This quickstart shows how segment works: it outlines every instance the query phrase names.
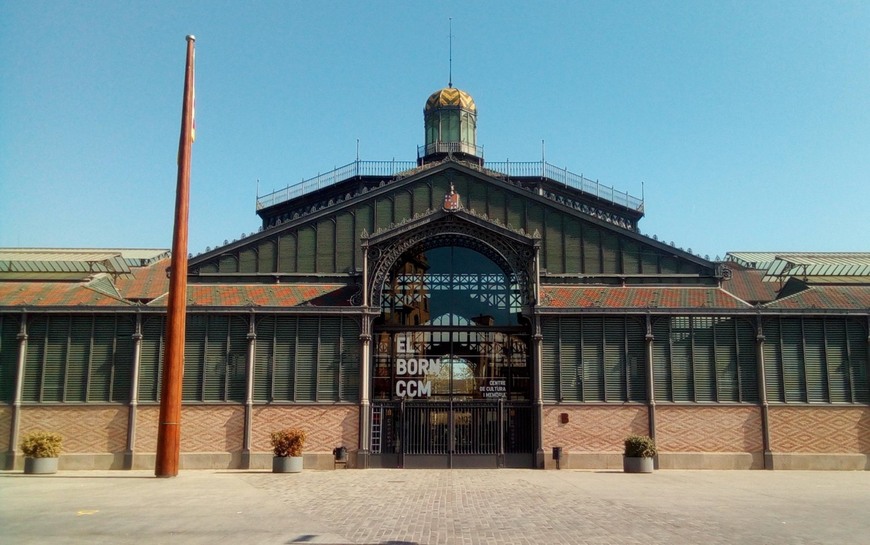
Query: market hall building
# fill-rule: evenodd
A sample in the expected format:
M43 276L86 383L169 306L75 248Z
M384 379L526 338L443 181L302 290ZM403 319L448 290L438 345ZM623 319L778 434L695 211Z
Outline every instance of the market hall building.
M546 163L486 162L477 140L477 109L471 95L450 86L431 94L424 106L425 138L415 161L357 162L257 199L258 231L189 259L181 468L266 468L270 463L269 432L292 425L307 430L306 467L333 468L333 449L344 445L350 452L350 467L432 467L619 468L625 435L653 435L659 447L659 468L870 468L870 392L868 386L870 303L870 254L732 253L717 263L641 233L643 201ZM20 467L17 439L35 429L61 432L65 439L60 468L149 468L154 466L165 333L168 252L161 250L0 249L0 452L5 468Z

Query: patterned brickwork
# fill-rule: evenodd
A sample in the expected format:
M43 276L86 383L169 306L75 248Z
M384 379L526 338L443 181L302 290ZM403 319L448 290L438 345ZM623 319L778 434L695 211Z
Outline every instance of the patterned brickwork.
M209 452L238 452L242 450L244 429L244 407L239 405L230 406L183 406L181 416L181 453ZM136 453L152 453L156 451L158 428L159 407L154 406L139 407L137 414Z
M115 407L99 406L42 406L30 407L24 406L21 411L21 435L37 430L58 432L63 436L62 453L68 454L83 453L123 453L126 447L128 407L124 406Z
M0 409L0 452L8 451L10 446L9 444L12 422L12 413L13 415L12 407L8 406L2 406Z
M623 439L629 434L649 434L647 408L643 406L617 406L613 407L591 406L587 407L569 406L551 406L543 408L543 431L545 452L553 446L561 446L569 452L608 453L623 452ZM562 413L568 414L568 423L561 423Z
M298 427L306 431L307 437L304 451L309 453L318 452L331 452L336 446L345 446L351 451L357 450L359 438L359 408L354 406L332 406L328 407L310 406L262 406L253 408L253 427L252 448L253 452L266 452L271 451L269 435L271 431L291 427Z
M760 408L756 406L720 406L712 407L694 406L688 407L658 406L656 412L656 440L659 450L663 452L744 452L748 453L761 452L763 447L761 416Z
M769 414L771 433L771 450L776 453L831 453L870 454L870 407L779 407L771 406Z

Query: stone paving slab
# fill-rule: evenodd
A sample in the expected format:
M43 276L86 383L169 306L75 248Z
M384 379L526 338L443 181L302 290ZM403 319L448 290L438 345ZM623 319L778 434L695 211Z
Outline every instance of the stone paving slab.
M620 472L503 470L368 470L306 471L297 475L276 475L266 472L224 471L184 471L174 479L155 479L149 471L65 471L52 476L29 476L0 471L0 543L226 543L369 545L458 544L464 545L513 544L764 544L829 545L870 543L870 472L730 471L658 471L651 475L628 475Z

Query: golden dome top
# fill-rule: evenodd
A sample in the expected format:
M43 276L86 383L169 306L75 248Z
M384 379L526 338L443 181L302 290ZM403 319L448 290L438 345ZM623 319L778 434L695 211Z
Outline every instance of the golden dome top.
M424 109L424 113L436 108L445 107L458 107L476 113L476 106L473 99L468 93L453 87L448 87L439 90L432 94L426 102Z

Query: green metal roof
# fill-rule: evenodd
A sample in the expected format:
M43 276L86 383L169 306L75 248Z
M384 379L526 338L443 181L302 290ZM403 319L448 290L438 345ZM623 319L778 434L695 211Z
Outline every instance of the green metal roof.
M169 255L169 251L164 249L67 249L45 248L0 248L0 279L8 280L15 279L74 279L99 273L107 273L116 275L129 274L131 266L147 266Z

